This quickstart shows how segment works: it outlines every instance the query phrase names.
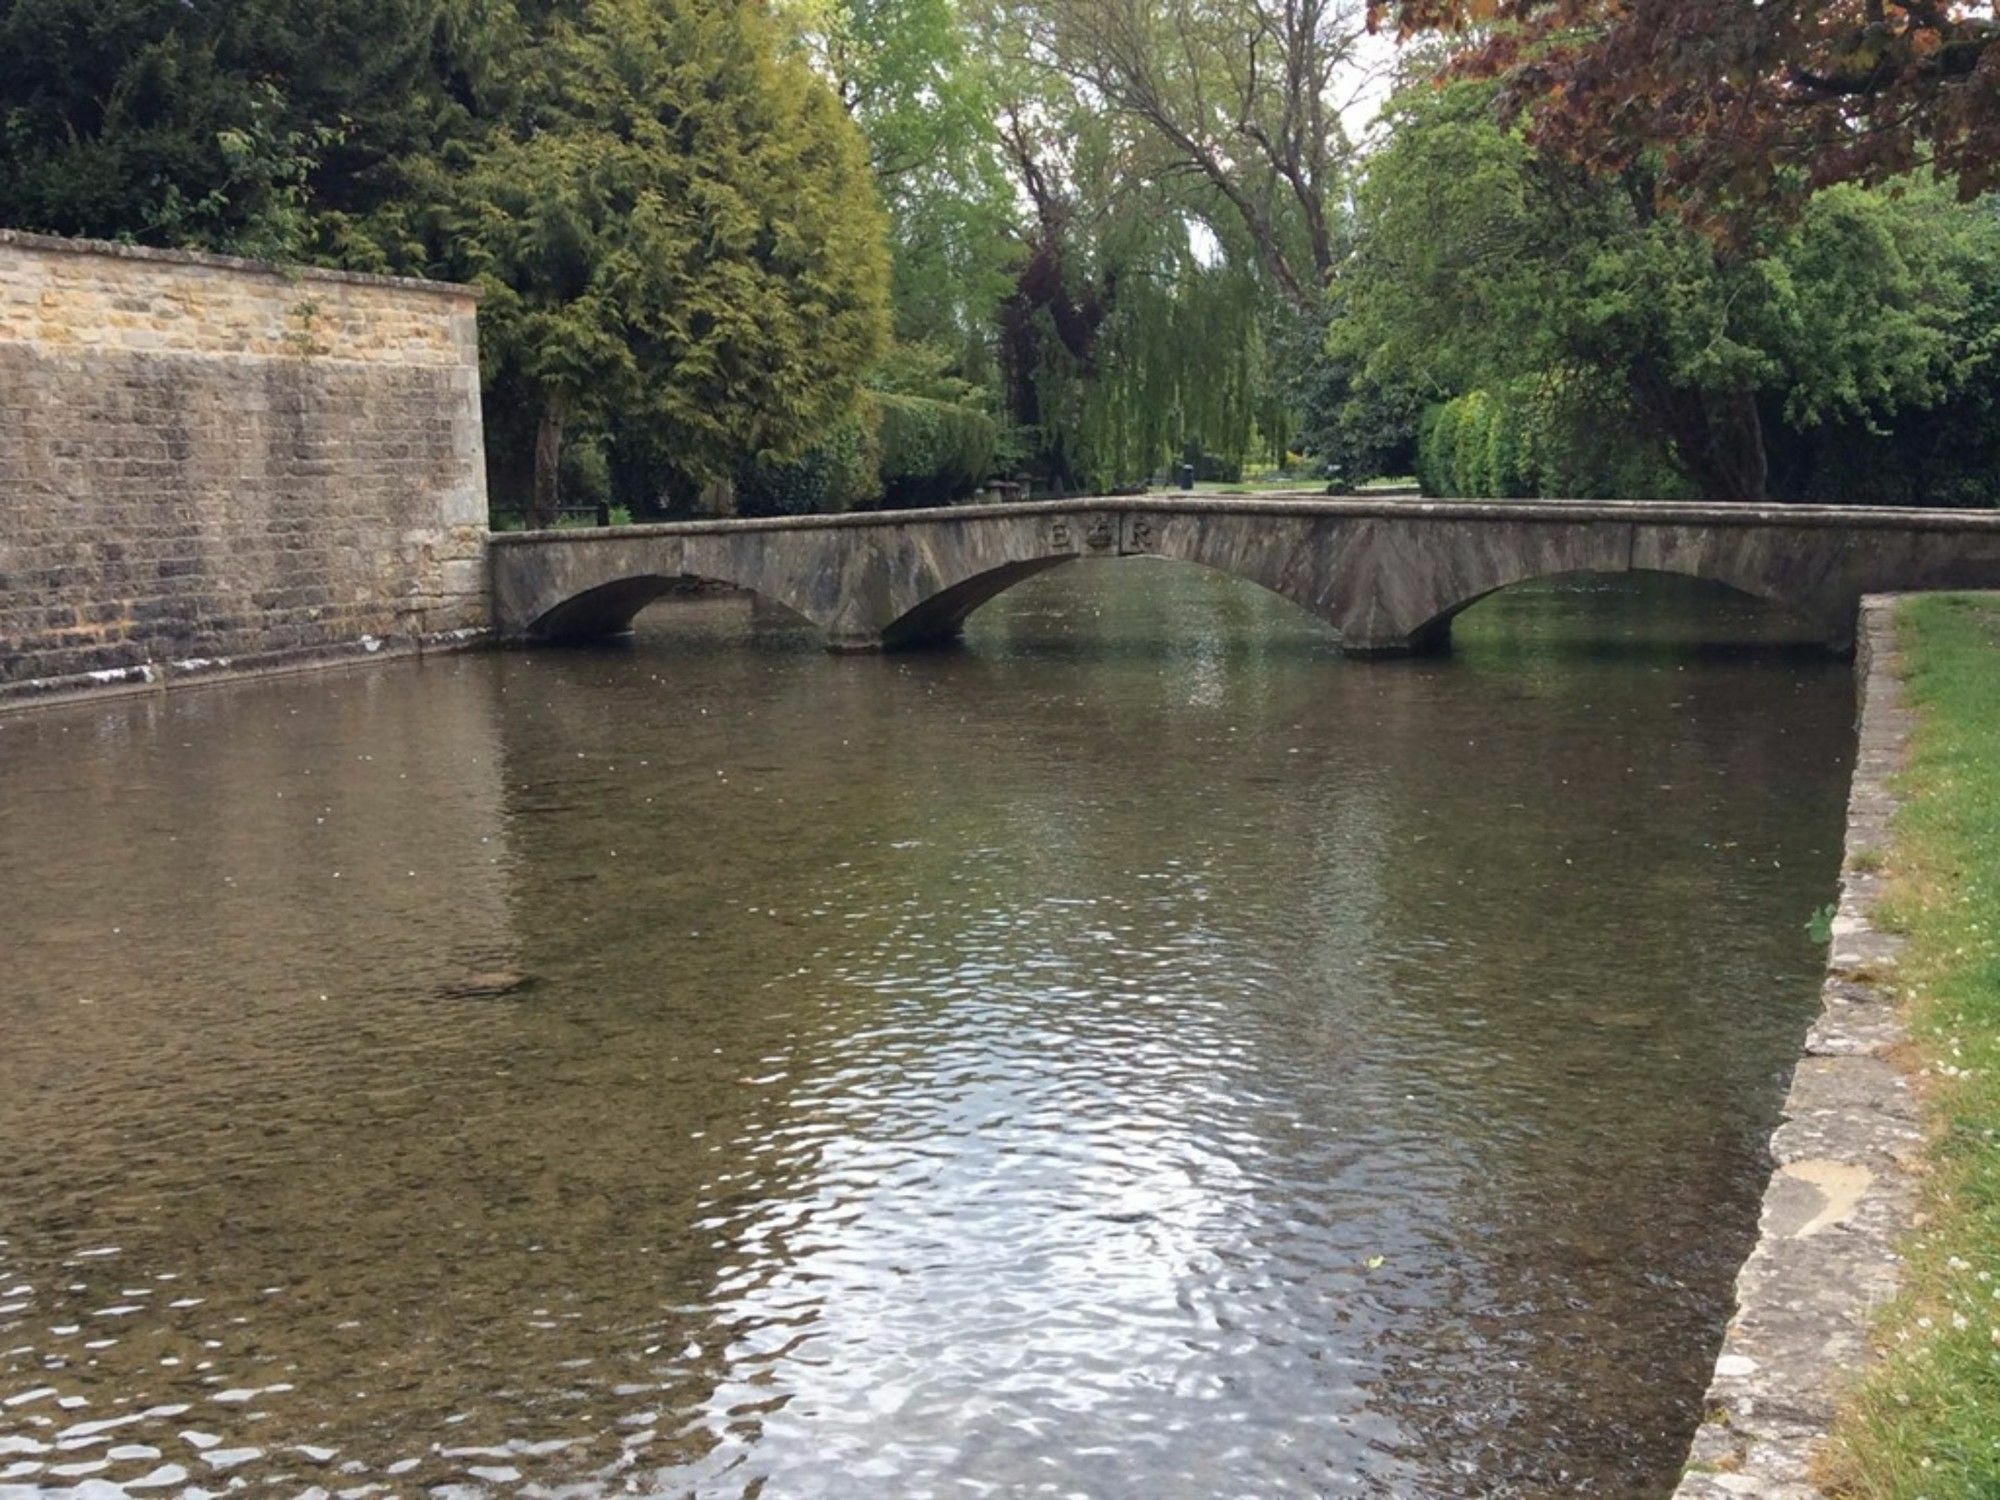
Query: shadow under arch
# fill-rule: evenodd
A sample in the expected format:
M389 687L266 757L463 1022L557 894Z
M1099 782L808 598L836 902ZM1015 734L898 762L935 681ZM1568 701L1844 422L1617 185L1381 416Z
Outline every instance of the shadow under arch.
M1078 559L1066 553L1023 560L1006 562L966 577L929 596L890 622L882 631L882 646L890 648L943 644L959 638L969 614L1018 583Z
M768 608L782 615L786 621L821 629L825 628L782 599L748 587L735 580L690 573L643 573L612 580L577 593L552 606L529 624L528 633L537 642L556 644L580 643L630 633L636 616L649 605L667 597L683 593L689 584L720 586L749 596L759 608Z
M1453 623L1462 613L1496 596L1539 587L1589 582L1612 583L1627 580L1671 580L1681 603L1707 595L1752 604L1769 623L1792 626L1798 639L1760 638L1755 644L1803 644L1807 635L1819 649L1844 650L1852 632L1852 623L1833 620L1796 600L1755 581L1717 576L1713 571L1690 568L1653 567L1528 570L1483 587L1425 619L1412 634L1418 644L1440 648L1449 642ZM1630 597L1619 598L1620 590L1602 590L1603 597L1619 599L1613 609L1631 609ZM1577 597L1589 597L1589 590L1577 589Z
M955 583L913 607L883 631L883 646L893 648L945 643L959 638L970 615L1017 584L1071 562L1132 564L1140 568L1165 564L1176 569L1193 569L1245 585L1282 600L1337 635L1337 627L1327 611L1253 573L1200 558L1151 553L1112 554L1100 558L1067 553L998 565Z

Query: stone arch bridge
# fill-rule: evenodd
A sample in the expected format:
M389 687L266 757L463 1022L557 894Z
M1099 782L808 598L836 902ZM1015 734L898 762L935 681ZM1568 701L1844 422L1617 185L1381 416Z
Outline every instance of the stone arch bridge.
M2000 588L2000 512L1609 502L1468 502L1279 496L1244 499L1150 496L822 516L746 519L493 535L490 552L495 627L505 639L578 640L622 632L644 606L688 577L747 589L813 622L837 651L879 650L952 638L974 609L1022 579L1077 559L1152 556L1196 563L1255 582L1293 601L1334 627L1351 655L1399 654L1443 647L1455 614L1499 588L1552 575L1657 572L1709 580L1774 604L1805 621L1834 650L1850 649L1863 594L1950 588Z

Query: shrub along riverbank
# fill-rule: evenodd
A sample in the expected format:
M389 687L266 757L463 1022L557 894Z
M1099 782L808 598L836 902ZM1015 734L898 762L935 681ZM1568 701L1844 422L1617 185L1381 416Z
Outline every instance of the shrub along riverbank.
M1890 869L1893 894L1883 917L1909 933L1902 981L1931 1130L1923 1219L1908 1249L1905 1290L1884 1324L1885 1356L1836 1430L1831 1479L1836 1493L1877 1500L1956 1500L2000 1496L2000 597L1939 595L1909 601L1898 616L1909 700L1917 720Z

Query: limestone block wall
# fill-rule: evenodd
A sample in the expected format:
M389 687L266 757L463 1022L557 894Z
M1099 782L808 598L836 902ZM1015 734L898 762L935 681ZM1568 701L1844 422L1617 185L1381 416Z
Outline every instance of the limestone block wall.
M466 287L289 268L217 257L0 232L0 700L94 684L158 682L187 673L260 667L458 639L484 626L486 509L473 290Z

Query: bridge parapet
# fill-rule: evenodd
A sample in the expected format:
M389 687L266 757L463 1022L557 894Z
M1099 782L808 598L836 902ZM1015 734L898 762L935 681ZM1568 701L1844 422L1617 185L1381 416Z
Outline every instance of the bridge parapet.
M1401 654L1443 646L1453 615L1500 587L1559 574L1653 571L1704 578L1771 602L1805 619L1837 650L1851 646L1860 597L1871 592L2000 587L2000 513L1828 507L1753 507L1635 502L1465 502L1284 495L1240 499L1140 496L912 511L710 521L493 536L493 618L503 635L520 640L574 639L617 632L682 577L710 579L754 591L814 623L835 650L879 650L955 636L972 610L1023 578L1078 559L1153 556L1198 563L1257 583L1294 601L1334 627L1350 654Z

